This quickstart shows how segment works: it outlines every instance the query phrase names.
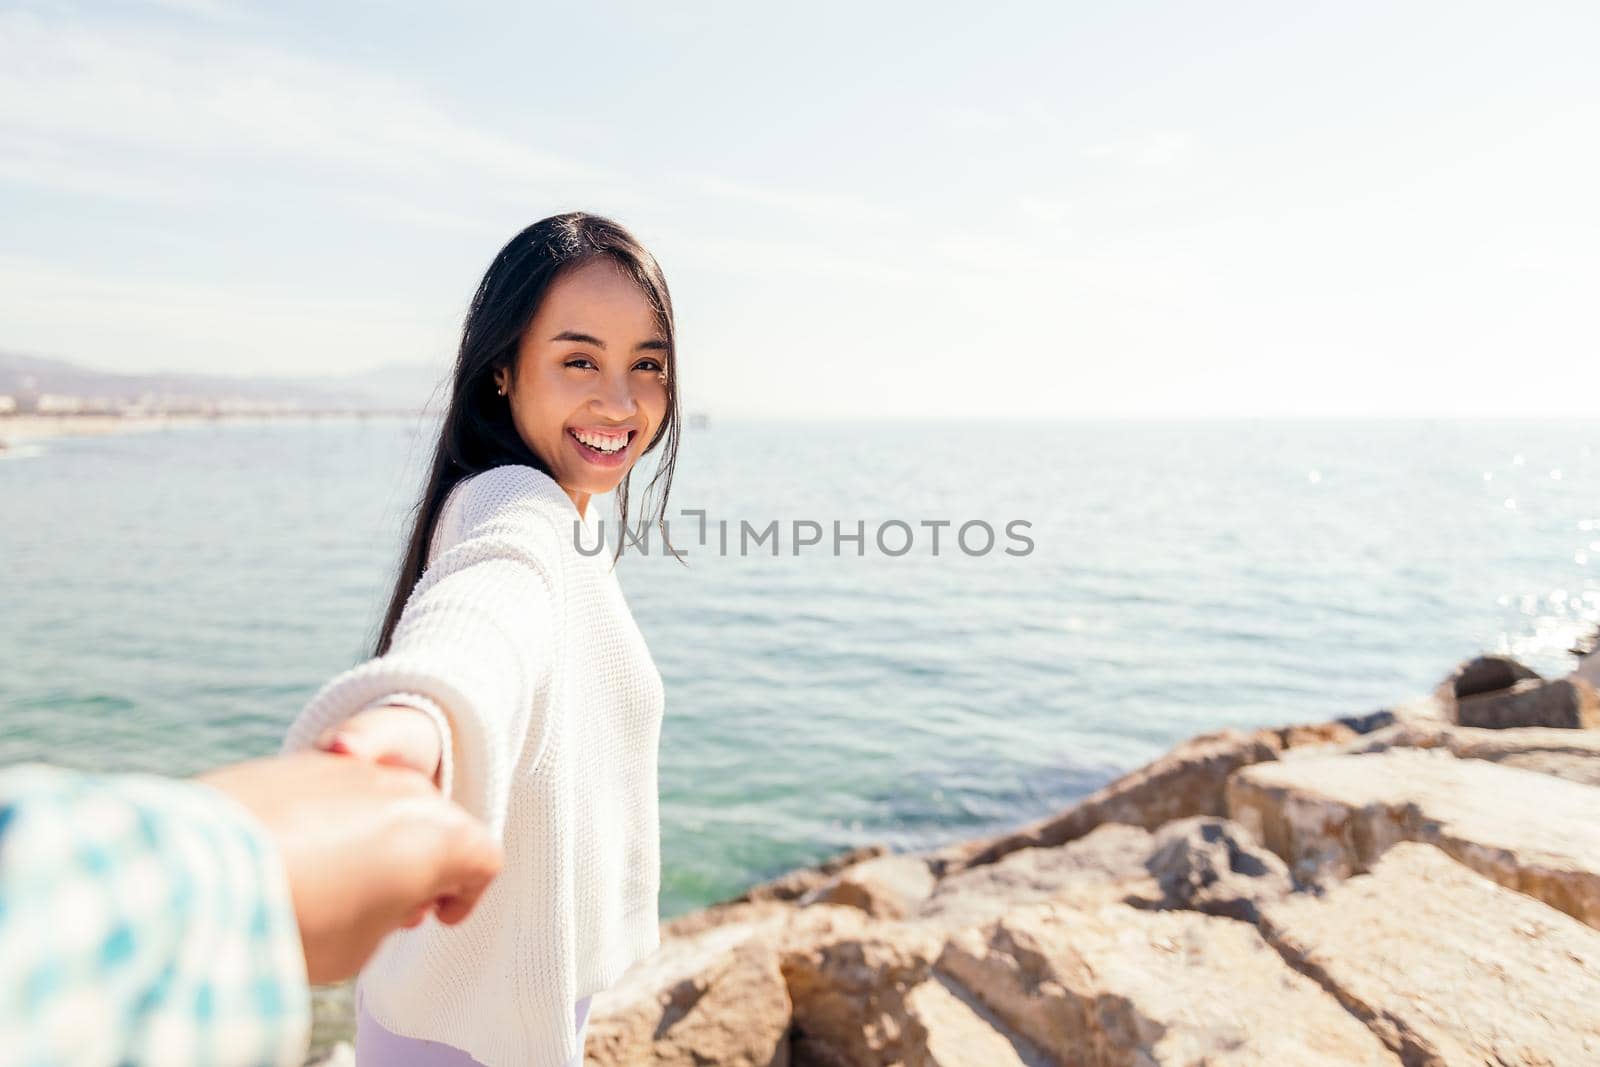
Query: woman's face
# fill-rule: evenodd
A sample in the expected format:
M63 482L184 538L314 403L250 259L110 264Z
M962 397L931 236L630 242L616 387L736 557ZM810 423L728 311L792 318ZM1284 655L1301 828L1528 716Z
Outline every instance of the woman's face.
M496 384L506 391L515 427L526 444L540 457L583 515L589 495L611 492L621 482L658 429L666 414L669 394L662 372L668 369L669 350L647 297L614 261L601 256L562 275L552 283L520 343L514 377L503 368L495 371Z

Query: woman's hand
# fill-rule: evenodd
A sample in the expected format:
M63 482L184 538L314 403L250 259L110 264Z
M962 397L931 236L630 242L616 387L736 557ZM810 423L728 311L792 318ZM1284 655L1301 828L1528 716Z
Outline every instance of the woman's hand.
M440 732L433 720L417 709L398 705L379 705L359 712L322 735L315 746L322 751L353 756L378 764L408 768L418 772L438 786L442 752Z
M380 705L357 713L322 735L316 747L325 752L353 757L375 764L409 769L418 772L437 789L441 784L441 739L438 727L428 716L412 707L400 705ZM419 925L436 903L442 918L447 914L447 901L442 898L435 902L415 906L400 924L409 928Z

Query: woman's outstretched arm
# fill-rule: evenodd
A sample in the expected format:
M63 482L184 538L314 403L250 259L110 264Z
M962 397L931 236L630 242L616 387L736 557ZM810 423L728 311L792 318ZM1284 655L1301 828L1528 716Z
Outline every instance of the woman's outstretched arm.
M285 752L315 747L363 711L397 700L433 723L439 741L438 780L443 791L484 822L497 839L501 836L513 769L526 749L536 763L548 740L550 723L532 714L540 691L548 686L553 672L557 612L562 597L559 510L551 505L549 479L530 467L507 465L475 475L462 484L449 508L460 509L459 535L441 545L407 601L386 653L350 668L325 684L293 721L284 744Z

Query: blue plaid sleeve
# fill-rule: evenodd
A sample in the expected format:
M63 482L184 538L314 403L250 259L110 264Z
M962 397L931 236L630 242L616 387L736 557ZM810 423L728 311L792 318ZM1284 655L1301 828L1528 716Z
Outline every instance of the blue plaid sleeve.
M273 845L251 815L229 796L203 783L141 775L95 775L31 763L0 771L0 1067L59 1065L299 1065L304 1057L311 1023L306 969L285 873Z

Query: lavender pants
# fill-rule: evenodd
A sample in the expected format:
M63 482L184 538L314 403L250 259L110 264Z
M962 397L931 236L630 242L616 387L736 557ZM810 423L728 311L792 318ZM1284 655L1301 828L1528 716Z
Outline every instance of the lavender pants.
M441 1042L396 1035L381 1026L366 1011L358 982L356 991L357 1007L357 1029L355 1043L355 1056L357 1067L483 1067L479 1062L463 1051ZM582 1067L584 1039L591 999L587 995L576 1003L575 1021L579 1051L569 1067Z

